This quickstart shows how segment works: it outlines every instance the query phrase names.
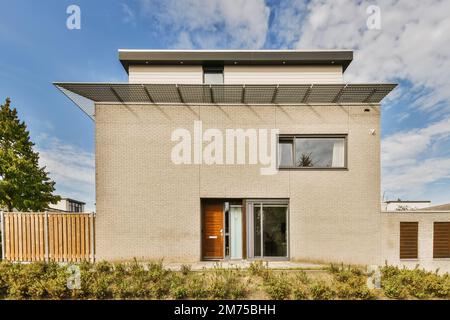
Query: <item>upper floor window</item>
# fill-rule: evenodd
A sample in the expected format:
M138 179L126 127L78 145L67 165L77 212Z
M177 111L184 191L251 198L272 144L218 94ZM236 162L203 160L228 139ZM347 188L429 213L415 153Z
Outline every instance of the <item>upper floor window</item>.
M328 135L320 135L316 136L306 135L299 135L297 136L280 136L279 141L279 168L286 168L346 168L346 136Z
M81 212L83 211L82 204L80 203L73 202L69 202L69 212Z
M224 82L224 77L223 68L221 67L205 67L203 70L203 80L204 84L223 84Z

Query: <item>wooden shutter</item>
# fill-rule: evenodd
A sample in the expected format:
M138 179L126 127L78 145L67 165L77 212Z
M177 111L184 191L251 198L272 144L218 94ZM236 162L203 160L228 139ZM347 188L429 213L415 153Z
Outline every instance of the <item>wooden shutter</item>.
M418 222L400 222L400 259L418 259Z
M433 249L433 258L450 258L450 222L434 222L434 226Z

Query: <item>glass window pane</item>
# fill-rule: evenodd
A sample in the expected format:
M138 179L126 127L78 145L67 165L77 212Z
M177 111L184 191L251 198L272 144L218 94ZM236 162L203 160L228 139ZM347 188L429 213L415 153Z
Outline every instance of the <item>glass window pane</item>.
M264 247L263 252L264 256L269 257L287 257L287 216L287 208L282 206L276 206L272 207L263 205L263 243Z
M292 167L293 165L293 149L292 145L293 145L292 141L280 141L279 144L279 166L282 167Z
M345 138L297 138L296 141L295 146L296 166L301 167L317 167L321 168L336 167L344 167L345 151Z
M253 220L253 232L254 252L254 257L260 257L261 255L261 212L259 204L254 206L253 215L254 213Z
M221 71L205 71L204 74L204 83L207 84L223 84L224 82L223 72Z

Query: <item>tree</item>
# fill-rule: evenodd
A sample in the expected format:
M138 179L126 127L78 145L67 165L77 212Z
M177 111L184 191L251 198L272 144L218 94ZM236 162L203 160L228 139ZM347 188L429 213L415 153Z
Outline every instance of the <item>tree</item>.
M312 158L312 152L308 153L310 154L306 154L302 153L300 158L298 162L298 166L301 167L312 167L314 164Z
M55 183L49 178L45 167L40 167L38 162L39 158L39 153L33 150L34 143L30 139L29 132L24 122L19 120L16 108L10 108L10 99L7 98L5 104L0 106L0 207L6 207L9 212L16 208L19 211L42 211L48 208L49 203L55 203L60 200L59 196L53 195Z

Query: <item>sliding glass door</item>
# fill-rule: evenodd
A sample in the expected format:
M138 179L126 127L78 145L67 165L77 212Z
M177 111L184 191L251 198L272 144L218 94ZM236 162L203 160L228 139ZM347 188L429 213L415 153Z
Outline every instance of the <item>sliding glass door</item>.
M248 203L248 212L247 216L248 222L248 248L249 258L288 258L288 202L279 200L271 201L252 201Z

